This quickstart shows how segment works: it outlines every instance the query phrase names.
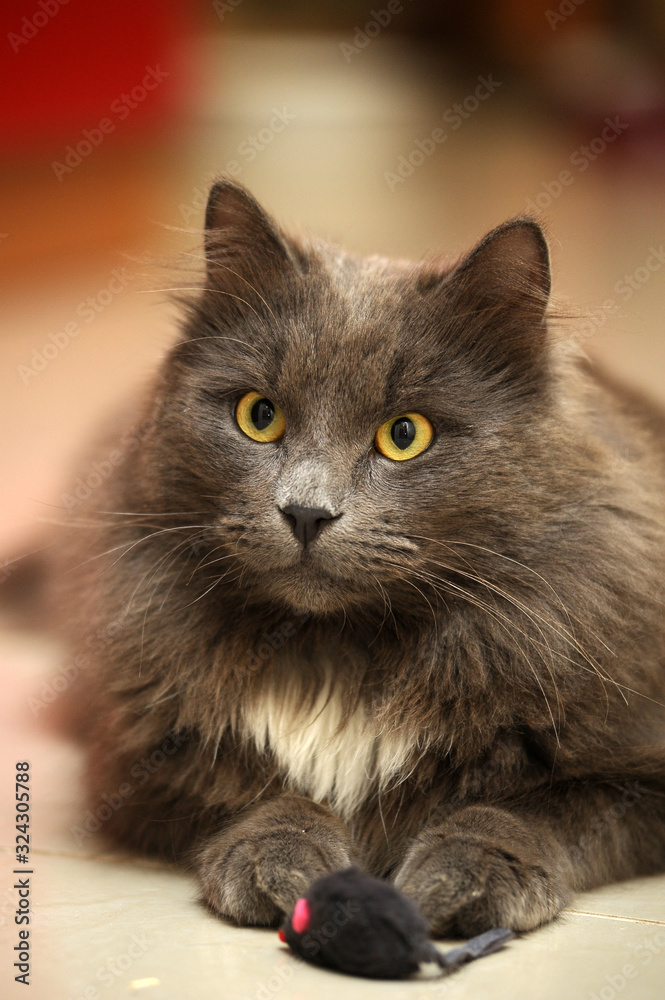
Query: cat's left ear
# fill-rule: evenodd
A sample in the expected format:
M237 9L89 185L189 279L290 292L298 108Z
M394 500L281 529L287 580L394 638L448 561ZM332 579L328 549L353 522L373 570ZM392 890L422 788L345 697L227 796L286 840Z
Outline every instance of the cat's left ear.
M545 316L550 290L550 275L548 247L541 228L533 218L517 218L503 224L492 231L457 265L432 287L436 312L445 319L445 334L448 344L467 356L475 359L480 370L496 381L526 384L530 391L540 384L546 369L548 330Z
M469 304L473 303L478 314L485 311L489 317L501 315L532 324L542 323L550 294L551 282L548 245L541 227L532 217L512 219L494 229L466 256L449 277L449 281L454 284L457 294Z

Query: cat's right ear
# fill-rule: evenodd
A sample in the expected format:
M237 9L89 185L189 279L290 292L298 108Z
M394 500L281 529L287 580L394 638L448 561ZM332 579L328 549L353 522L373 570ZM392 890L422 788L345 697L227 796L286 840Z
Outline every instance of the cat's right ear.
M284 282L288 275L299 269L298 261L286 238L249 192L241 185L227 179L220 179L214 183L210 191L205 214L205 235L204 239L208 284L215 289L222 289L239 300L259 298L276 285Z

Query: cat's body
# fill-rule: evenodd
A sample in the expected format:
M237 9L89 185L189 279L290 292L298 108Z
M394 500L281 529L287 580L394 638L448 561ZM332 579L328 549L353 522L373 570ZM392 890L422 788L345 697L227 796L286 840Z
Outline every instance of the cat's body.
M364 260L284 237L241 188L222 181L212 192L207 215L208 282L142 407L145 432L86 511L89 528L73 530L66 581L74 642L95 655L86 677L92 803L124 789L104 829L121 842L193 862L212 908L242 923L274 923L316 876L353 862L395 881L421 904L435 933L471 933L498 924L526 930L554 916L575 890L665 868L665 416L600 374L550 331L543 316L550 285L546 247L536 223L518 220L496 230L455 268ZM377 431L385 425L396 442L396 419L426 445L406 461L383 454ZM261 439L265 422L280 411L286 420L278 438ZM254 429L241 430L241 405L249 396Z

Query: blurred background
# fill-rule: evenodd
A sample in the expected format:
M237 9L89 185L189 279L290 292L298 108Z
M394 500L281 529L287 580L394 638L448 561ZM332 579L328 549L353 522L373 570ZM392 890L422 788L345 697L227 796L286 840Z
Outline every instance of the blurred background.
M556 294L580 305L588 348L653 395L665 400L665 365L662 330L665 297L665 7L660 1L506 0L460 4L443 0L332 0L275 4L262 0L151 0L97 4L68 0L8 0L0 12L3 172L0 214L2 308L0 557L31 534L38 519L58 515L72 460L106 412L149 372L174 334L176 317L163 292L175 279L160 261L198 246L207 186L215 172L226 171L247 185L284 225L297 225L360 252L408 256L462 252L500 221L523 212L539 213L551 236Z

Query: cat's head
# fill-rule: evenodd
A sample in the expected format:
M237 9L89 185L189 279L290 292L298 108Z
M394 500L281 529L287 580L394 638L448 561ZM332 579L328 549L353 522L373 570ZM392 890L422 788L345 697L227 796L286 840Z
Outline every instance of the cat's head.
M550 283L547 244L536 221L518 218L496 228L455 266L357 258L318 242L286 237L243 187L223 179L212 187L206 214L207 286L190 311L184 338L168 359L165 371L165 400L154 458L166 508L204 510L211 528L206 537L218 569L254 603L281 601L288 607L320 614L360 607L423 609L440 598L439 579L470 564L473 545L520 553L518 542L542 492L542 455L547 451L539 416L547 411L550 392L549 341L545 315Z

